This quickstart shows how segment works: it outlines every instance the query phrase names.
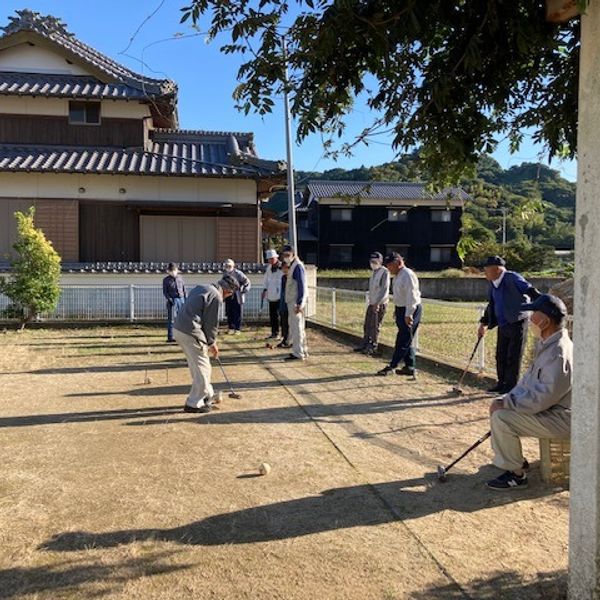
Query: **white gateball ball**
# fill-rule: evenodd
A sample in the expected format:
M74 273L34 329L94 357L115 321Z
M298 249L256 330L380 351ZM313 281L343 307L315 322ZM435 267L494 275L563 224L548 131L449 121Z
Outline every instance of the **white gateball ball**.
M262 475L267 475L271 472L271 468L270 464L266 463L262 463L259 467L259 473Z

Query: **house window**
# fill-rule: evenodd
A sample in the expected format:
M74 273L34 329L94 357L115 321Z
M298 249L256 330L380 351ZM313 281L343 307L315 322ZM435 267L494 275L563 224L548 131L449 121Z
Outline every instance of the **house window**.
M407 258L409 246L408 245L394 244L386 244L386 254L389 254L393 252L400 254L403 258Z
M352 208L331 208L331 221L338 222L347 222L352 221Z
M435 263L447 263L451 262L452 252L452 247L431 247L430 256L430 262Z
M331 245L329 259L330 263L343 264L348 264L352 263L352 245Z
M433 210L431 213L431 218L432 222L451 222L451 211L447 210Z
M393 222L406 222L408 219L408 211L405 209L396 209L388 208L388 221Z
M70 101L69 104L69 121L71 124L94 125L100 124L100 102L92 102Z

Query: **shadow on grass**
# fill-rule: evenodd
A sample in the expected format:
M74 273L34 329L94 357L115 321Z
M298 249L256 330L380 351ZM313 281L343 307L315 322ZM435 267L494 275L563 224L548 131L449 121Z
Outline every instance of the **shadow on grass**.
M444 511L471 513L494 506L501 506L545 496L553 492L549 488L540 485L506 494L498 494L482 488L483 481L494 474L494 468L484 467L477 475L454 474L445 485L438 483L434 474L422 478L369 485L360 485L326 490L316 495L216 515L171 529L132 529L97 533L87 532L69 532L57 534L42 544L38 549L67 552L89 549L111 548L140 541L154 540L184 544L209 546L253 543L296 538L308 535L357 527L376 526L387 523L414 519ZM252 478L242 485L252 485Z
M73 594L67 597L94 597L102 596L119 590L106 588L119 588L131 580L165 574L192 568L192 564L180 565L168 564L163 560L173 553L161 553L150 557L129 559L117 564L104 564L100 562L81 562L28 568L16 567L0 570L0 599L9 599L24 596L35 597L39 594L55 593L55 597L66 597L62 594ZM95 589L86 594L85 586L103 584L102 591Z
M538 572L536 579L525 581L520 573L513 571L499 573L493 576L470 581L465 590L470 598L475 598L479 600L567 600L567 571ZM449 583L414 592L409 596L410 600L464 600L465 596L453 583Z
M0 418L0 428L35 426L53 424L78 423L83 423L97 421L119 420L135 418L146 419L152 417L171 415L182 413L183 403L172 406L145 408L119 409L113 410L94 411L79 413L75 412L7 417Z
M445 407L466 404L474 400L468 398L449 400L446 395L442 396L354 403L303 404L301 408L295 405L270 408L233 411L229 412L211 413L196 419L197 424L206 425L238 424L259 423L293 423L332 417L341 417L355 415L366 415L409 410L414 408ZM131 422L126 425L157 425L176 422L173 420L154 419L144 422Z

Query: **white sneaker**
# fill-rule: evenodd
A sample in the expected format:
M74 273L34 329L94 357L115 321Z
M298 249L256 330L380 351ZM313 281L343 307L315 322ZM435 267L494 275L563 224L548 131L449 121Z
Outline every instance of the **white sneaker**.
M227 335L232 335L236 332L232 329L230 329L227 331Z
M241 333L241 331L239 330L235 330L234 333L234 335L240 335Z

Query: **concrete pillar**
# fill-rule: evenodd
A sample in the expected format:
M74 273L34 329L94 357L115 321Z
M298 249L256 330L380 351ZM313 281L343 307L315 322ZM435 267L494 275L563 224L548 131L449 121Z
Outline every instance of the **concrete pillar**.
M582 18L582 42L580 68L577 197L576 204L576 256L574 308L575 317L574 332L575 355L572 426L571 487L569 569L569 600L600 600L600 326L599 300L600 296L600 0L592 0L586 14Z

